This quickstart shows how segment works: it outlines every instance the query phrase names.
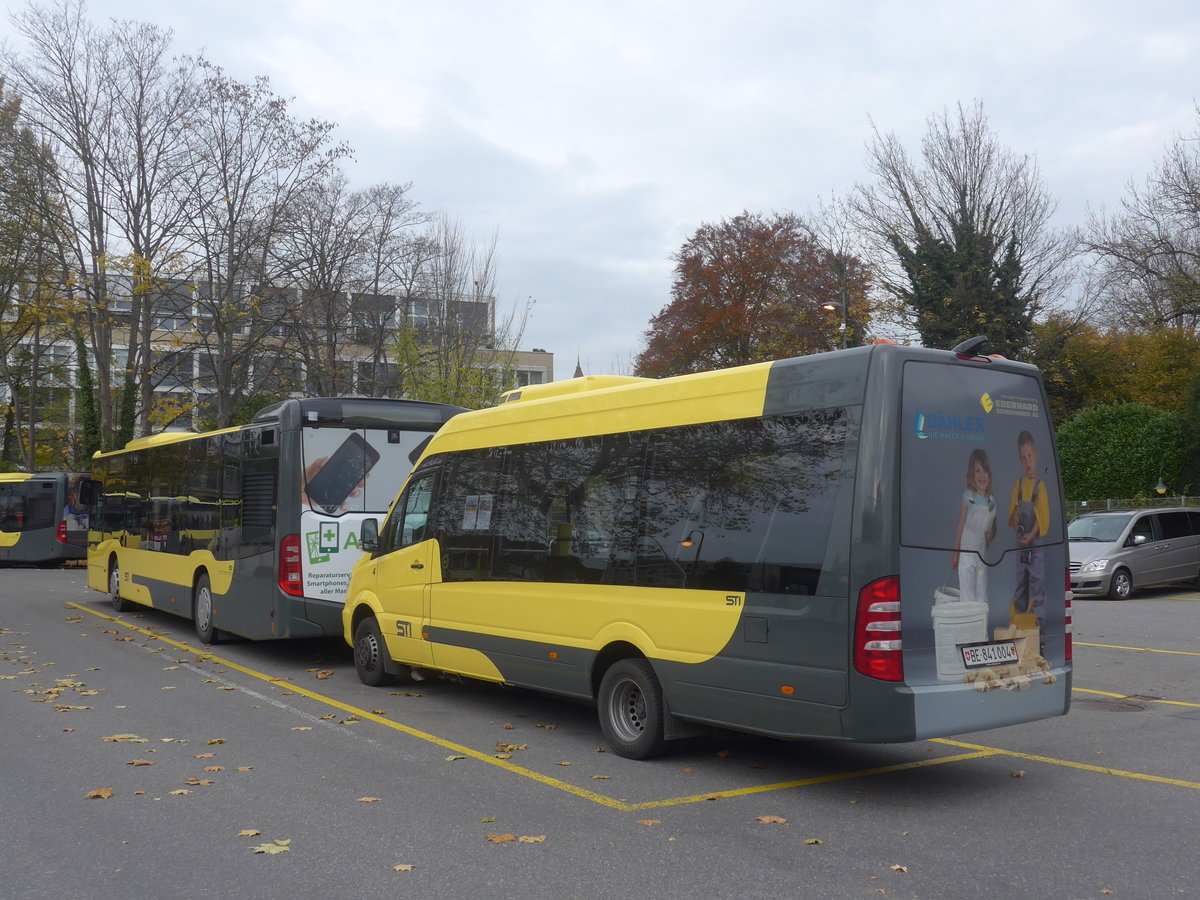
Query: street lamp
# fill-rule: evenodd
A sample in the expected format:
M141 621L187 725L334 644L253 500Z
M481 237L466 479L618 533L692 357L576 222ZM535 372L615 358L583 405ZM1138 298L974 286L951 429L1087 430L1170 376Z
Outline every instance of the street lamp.
M820 304L819 307L822 311L832 312L840 310L841 314L841 325L840 325L842 340L842 349L847 349L847 316L846 305L844 302L832 301L827 301Z

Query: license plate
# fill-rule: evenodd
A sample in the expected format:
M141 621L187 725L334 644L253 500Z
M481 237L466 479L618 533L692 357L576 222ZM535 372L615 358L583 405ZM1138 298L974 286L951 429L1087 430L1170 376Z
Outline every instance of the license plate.
M1013 664L1018 662L1018 657L1014 641L992 642L960 645L964 664L966 668L978 668L999 665Z

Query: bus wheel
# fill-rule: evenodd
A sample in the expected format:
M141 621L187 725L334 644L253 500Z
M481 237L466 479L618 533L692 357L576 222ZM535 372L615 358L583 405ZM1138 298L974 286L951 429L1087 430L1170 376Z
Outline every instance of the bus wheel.
M387 651L385 643L376 620L372 615L360 621L355 630L354 657L356 671L362 683L373 686L381 686L391 682L392 677L387 671L384 664Z
M644 759L659 754L665 746L662 690L649 662L643 659L632 658L617 661L607 670L601 682L598 699L598 715L601 729L612 750L620 756L633 759Z
M115 611L120 613L128 611L132 608L132 604L120 596L120 573L119 566L115 558L114 558L109 567L109 588L110 600Z
M209 578L206 573L200 573L195 586L193 600L193 618L195 630L198 638L203 644L213 644L218 642L219 638L218 632L213 625L213 613L211 588Z

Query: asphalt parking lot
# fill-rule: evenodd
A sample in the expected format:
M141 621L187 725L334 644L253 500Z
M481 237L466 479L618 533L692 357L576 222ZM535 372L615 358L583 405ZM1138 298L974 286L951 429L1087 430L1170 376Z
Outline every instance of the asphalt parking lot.
M1200 593L1189 590L1142 591L1128 601L1076 600L1074 706L1069 716L941 740L894 745L785 743L722 733L689 741L662 759L637 763L605 752L592 709L490 685L441 681L370 688L358 683L348 649L335 641L198 645L187 622L149 611L116 616L102 595L82 587L82 572L0 570L0 708L0 749L12 775L4 793L10 825L0 836L7 897L229 896L254 883L257 897L323 897L333 891L402 896L505 894L527 897L961 897L995 893L1008 897L1196 897L1195 823L1200 820L1200 761L1194 751L1200 714ZM266 839L290 842L270 859L252 849ZM84 799L98 787L114 791L110 799ZM136 734L143 745L107 740Z

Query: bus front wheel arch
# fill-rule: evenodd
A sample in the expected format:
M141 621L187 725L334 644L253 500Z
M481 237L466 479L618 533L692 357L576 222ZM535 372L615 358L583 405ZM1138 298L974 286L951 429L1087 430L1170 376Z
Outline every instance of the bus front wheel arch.
M626 658L614 662L605 672L598 691L597 706L600 728L614 753L629 759L646 759L661 753L667 743L664 736L665 706L661 686L649 661L643 658Z

